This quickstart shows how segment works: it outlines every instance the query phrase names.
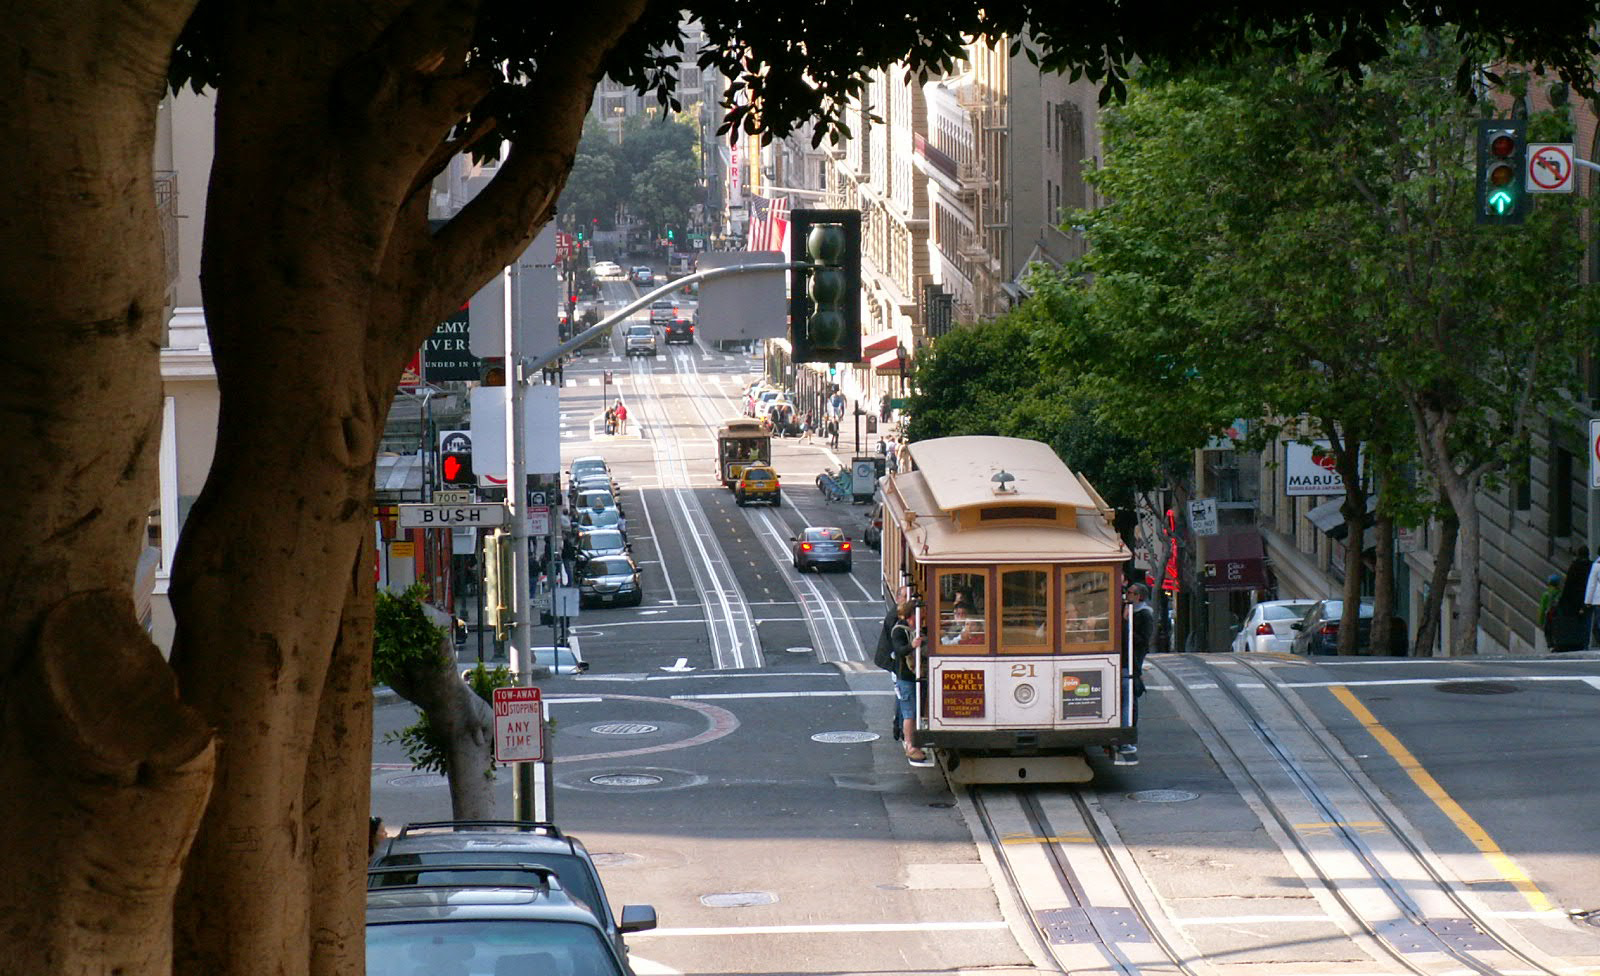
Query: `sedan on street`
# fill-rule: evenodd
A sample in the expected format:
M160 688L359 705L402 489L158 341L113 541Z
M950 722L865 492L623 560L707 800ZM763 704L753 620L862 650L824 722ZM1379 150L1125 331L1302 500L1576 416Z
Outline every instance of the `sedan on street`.
M794 566L802 572L811 567L836 566L847 572L852 568L852 542L839 527L807 526L791 539L791 547Z
M639 567L630 556L624 554L616 556L604 556L585 561L578 568L580 605L602 605L625 604L637 606L643 601Z
M1276 600L1257 603L1246 617L1234 639L1231 649L1235 652L1287 652L1291 650L1295 635L1292 624L1302 619L1307 611L1316 601L1310 600Z
M576 559L579 564L598 557L624 555L628 550L626 539L620 531L613 529L590 529L577 532L575 544Z

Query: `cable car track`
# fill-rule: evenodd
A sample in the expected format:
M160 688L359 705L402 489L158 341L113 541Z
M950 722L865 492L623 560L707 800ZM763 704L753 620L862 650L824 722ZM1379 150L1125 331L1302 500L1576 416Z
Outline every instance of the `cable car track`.
M1401 971L1427 976L1472 972L1490 976L1513 973L1554 976L1563 971L1508 928L1489 919L1461 891L1432 853L1411 839L1414 832L1346 755L1329 743L1328 734L1308 720L1306 707L1258 664L1232 657L1227 668L1202 658L1187 656L1171 661L1152 657L1149 663L1166 675L1203 743L1302 873L1302 879L1327 907L1330 918L1375 959L1392 961ZM1228 669L1241 670L1258 680L1244 685L1230 676ZM1223 715L1239 721L1239 728L1224 728ZM1245 691L1262 690L1253 702Z

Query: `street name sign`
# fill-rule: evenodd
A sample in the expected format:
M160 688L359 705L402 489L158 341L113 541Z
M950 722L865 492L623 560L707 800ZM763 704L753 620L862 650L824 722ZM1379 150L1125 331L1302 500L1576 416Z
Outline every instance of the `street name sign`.
M458 490L435 490L431 497L431 504L438 505L463 505L473 503L472 493L471 489L460 489Z
M543 759L543 721L541 689L534 687L502 687L493 690L493 702L495 737L495 761L502 763L537 761Z
M472 504L403 504L399 506L399 527L404 528L442 528L500 526L506 522L506 506L499 503L476 503Z

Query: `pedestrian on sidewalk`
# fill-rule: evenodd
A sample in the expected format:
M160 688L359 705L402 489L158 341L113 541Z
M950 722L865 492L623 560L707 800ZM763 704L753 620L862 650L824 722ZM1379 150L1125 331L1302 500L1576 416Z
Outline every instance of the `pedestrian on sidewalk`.
M803 444L812 442L815 428L815 420L813 411L807 411L802 420L801 425L801 434L799 442Z
M1549 616L1549 643L1551 651L1569 651L1586 649L1589 641L1590 626L1588 609L1585 605L1585 593L1591 569L1587 548L1579 547L1563 578L1561 591Z
M627 414L627 409L619 398L616 402L614 409L616 419L617 433L624 436L626 432Z

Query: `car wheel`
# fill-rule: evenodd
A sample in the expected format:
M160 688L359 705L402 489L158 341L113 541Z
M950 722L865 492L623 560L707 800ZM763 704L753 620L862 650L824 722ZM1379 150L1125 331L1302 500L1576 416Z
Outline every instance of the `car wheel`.
M772 500L772 505L775 507L781 506L781 494L775 493Z
M642 591L635 593L631 602L630 606L638 607L642 605Z
M746 506L746 500L744 494L741 492L736 492L735 496L736 504L741 507Z
M846 561L843 565L843 571L847 573L852 572L852 564L850 561Z

